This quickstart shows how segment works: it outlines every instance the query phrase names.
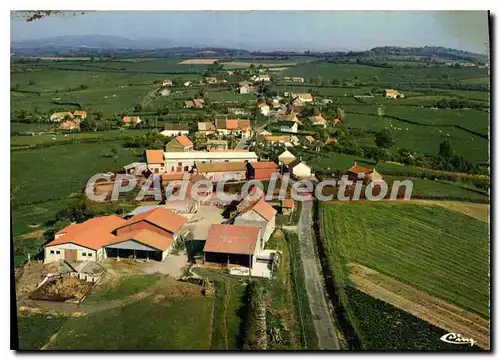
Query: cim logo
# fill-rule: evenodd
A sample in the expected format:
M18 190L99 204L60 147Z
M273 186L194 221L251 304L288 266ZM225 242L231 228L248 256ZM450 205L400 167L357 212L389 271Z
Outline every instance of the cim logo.
M449 333L444 335L440 338L441 341L452 344L469 344L473 346L475 342L472 338L465 338L460 335L460 334L453 333Z

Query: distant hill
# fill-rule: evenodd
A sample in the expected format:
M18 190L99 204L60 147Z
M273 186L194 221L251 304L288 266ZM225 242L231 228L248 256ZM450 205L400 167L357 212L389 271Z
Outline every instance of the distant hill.
M297 58L303 57L325 59L336 61L369 60L381 61L396 59L407 59L442 60L476 62L485 62L489 60L486 55L448 48L440 47L394 47L390 46L378 47L363 51L304 52L286 51L251 52L243 49L217 48L207 47L203 44L186 44L171 39L153 38L144 38L132 39L118 36L98 35L66 35L54 37L11 42L11 52L17 57L48 56L112 56L116 58L147 57L187 56L194 57L216 57L220 58L229 57L254 58L259 57L266 58Z

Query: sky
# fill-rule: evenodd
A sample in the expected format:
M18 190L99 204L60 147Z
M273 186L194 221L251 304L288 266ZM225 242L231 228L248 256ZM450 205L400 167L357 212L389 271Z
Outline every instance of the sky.
M488 15L486 11L97 11L77 15L53 16L28 23L21 18L11 16L11 40L16 41L66 35L93 35L97 34L119 36L135 39L149 37L171 39L182 42L186 46L211 46L241 48L250 50L329 51L364 50L379 46L441 46L483 53L487 51L488 35Z

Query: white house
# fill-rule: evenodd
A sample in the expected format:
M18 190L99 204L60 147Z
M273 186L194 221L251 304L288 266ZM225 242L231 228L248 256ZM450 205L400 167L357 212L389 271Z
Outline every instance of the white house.
M258 161L258 157L255 152L243 151L191 151L187 152L164 152L165 172L169 173L174 172L179 172L190 171L197 162L203 163L220 162L242 161L251 162Z
M164 128L165 129L159 133L163 135L169 137L183 135L188 135L189 133L189 129L188 125L184 124L168 123L170 124L165 124Z
M260 106L259 104L260 113L265 116L268 116L270 111L270 109L269 105L265 104L261 104Z
M311 172L311 167L304 162L302 161L296 161L296 163L294 163L290 164L291 170L291 174L294 176L298 178L307 178L311 177L312 171Z
M284 122L280 122L280 131L282 132L293 133L297 133L298 131L298 125L296 122L290 121L282 121Z

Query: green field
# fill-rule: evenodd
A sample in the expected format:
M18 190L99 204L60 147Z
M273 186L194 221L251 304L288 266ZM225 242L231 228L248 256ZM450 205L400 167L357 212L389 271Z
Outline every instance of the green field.
M324 62L311 62L309 63L304 63L288 69L284 72L284 76L301 76L308 79L317 76L322 76L324 80L329 81L333 79L341 80L339 79L351 80L356 76L360 81L373 80L376 75L381 82L390 82L396 85L402 82L409 83L410 80L414 82L419 81L433 81L442 78L446 73L449 79L466 79L474 77L484 77L488 75L487 69L481 68L443 68L445 67L420 69L416 68L379 68L365 65L351 64L339 64Z
M118 308L90 314L86 316L70 319L63 325L50 349L65 350L195 350L208 350L210 339L210 320L212 313L213 299L205 298L197 299L179 299L166 303L158 303L150 299L141 300Z
M489 225L466 215L437 206L422 206L409 204L367 203L358 202L340 205L325 205L321 207L326 241L325 247L330 260L336 271L336 280L340 285L348 283L345 265L349 262L357 262L442 299L474 312L489 319Z
M24 205L52 200L61 200L66 198L71 194L82 190L90 177L95 174L115 170L127 164L137 160L140 154L133 150L123 148L119 141L111 142L83 143L17 151L11 152L12 183L19 187L12 201L12 206ZM116 158L108 155L112 147L116 147L118 154Z
M67 317L57 316L51 316L37 314L33 315L18 315L18 322L17 324L18 328L19 350L39 350L48 343L52 335L58 332L62 325L67 321Z
M445 343L438 339L445 333L445 331L387 303L372 297L351 286L345 288L353 314L358 320L356 323L360 338L363 350L372 350L383 351L387 350L400 351L410 350L415 351L482 351L477 345L473 347L468 346L462 346L457 348L457 345Z

